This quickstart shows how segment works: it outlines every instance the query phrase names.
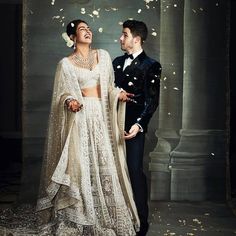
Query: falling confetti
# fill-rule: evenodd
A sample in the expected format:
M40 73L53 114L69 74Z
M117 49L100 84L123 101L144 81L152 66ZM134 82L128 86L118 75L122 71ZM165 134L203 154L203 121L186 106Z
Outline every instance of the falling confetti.
M201 224L201 220L200 222L199 220L195 218L194 220L193 218L193 222L198 223L196 224Z
M179 90L180 89L176 87L172 88L175 90Z
M114 11L118 11L118 8L110 8Z
M103 28L101 27L97 30L101 33L103 32Z
M60 17L58 14L57 16L53 16L52 19L59 19Z
M81 14L85 14L86 12L85 8L81 8Z
M142 10L140 9L139 8L138 13L141 13Z
M99 12L96 10L95 10L91 13L94 13L92 14L96 16L99 15Z
M152 32L152 36L157 36L157 33L156 32Z

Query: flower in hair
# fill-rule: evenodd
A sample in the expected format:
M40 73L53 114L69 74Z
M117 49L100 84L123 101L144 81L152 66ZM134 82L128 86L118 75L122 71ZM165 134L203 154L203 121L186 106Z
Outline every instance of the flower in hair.
M70 39L70 38L65 31L63 34L62 32L62 37L65 41L67 46L70 47L72 47L74 45L74 41Z

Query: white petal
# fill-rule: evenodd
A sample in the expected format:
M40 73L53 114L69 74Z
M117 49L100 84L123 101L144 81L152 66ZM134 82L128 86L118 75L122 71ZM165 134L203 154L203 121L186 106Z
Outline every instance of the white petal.
M92 13L95 15L98 15L100 13L96 10L95 9Z
M153 37L154 36L157 36L157 33L156 32L152 32Z

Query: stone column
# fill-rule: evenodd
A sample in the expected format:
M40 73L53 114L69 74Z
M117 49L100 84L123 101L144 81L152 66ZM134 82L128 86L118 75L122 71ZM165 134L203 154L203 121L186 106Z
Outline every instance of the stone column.
M194 0L190 1L185 1L184 20L184 69L183 102L183 112L181 136L179 144L171 154L171 200L188 200L193 201L213 199L224 199L226 194L225 191L226 148L226 109L227 105L226 100L228 73L228 29L229 1L223 1L214 2L210 0Z
M158 139L157 145L153 152L150 153L151 161L149 165L149 169L151 172L151 191L150 198L153 200L166 200L170 199L170 173L169 169L170 153L176 146L179 140L179 130L181 129L182 115L182 91L183 69L183 1L177 1L174 5L172 0L168 0L166 1L161 1L160 26L160 62L163 67L160 94L159 117L159 126L156 135Z

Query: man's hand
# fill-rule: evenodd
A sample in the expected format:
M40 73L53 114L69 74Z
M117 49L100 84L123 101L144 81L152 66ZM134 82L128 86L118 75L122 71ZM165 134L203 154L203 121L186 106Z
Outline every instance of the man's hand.
M127 140L134 138L136 136L140 129L138 125L136 124L134 124L131 128L128 133L125 131L124 132L124 139Z
M134 96L134 94L133 94L125 92L127 91L122 90L119 95L119 100L123 102L131 101L133 99L129 98Z

